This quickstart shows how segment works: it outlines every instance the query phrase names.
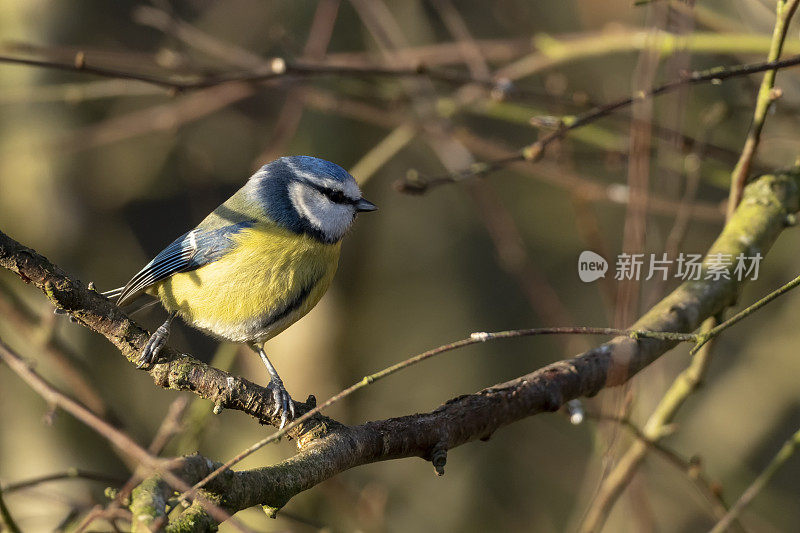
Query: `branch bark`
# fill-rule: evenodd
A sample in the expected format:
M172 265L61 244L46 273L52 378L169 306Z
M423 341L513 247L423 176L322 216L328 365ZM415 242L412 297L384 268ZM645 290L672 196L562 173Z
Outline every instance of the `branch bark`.
M605 388L622 384L677 344L677 340L619 337L575 357L548 365L534 372L469 395L454 398L432 412L370 422L357 426L345 426L319 416L312 425L300 425L294 432L300 450L297 455L279 463L254 470L225 472L205 485L204 490L230 513L261 503L272 514L295 495L347 469L372 462L416 456L432 461L438 473L443 472L447 450L478 439L485 440L501 427L539 413L558 410L566 401L583 396L593 396ZM0 264L40 288L56 306L69 312L81 323L106 337L133 363L149 335L97 292L70 278L41 255L0 233ZM800 210L800 168L760 178L747 186L741 204L707 254L764 255L784 228L795 221L794 213ZM201 363L187 355L167 350L166 359L148 371L158 385L179 390L190 390L225 407L242 411L263 422L280 423L268 415L272 408L271 395L261 387ZM736 301L742 283L734 279L686 281L632 325L630 329L683 333L693 332L703 321ZM179 473L188 484L201 480L220 465L200 456L190 456L183 461ZM203 513L197 513L203 520L180 522L197 530L208 526ZM132 506L142 498L160 501L152 491L138 490Z

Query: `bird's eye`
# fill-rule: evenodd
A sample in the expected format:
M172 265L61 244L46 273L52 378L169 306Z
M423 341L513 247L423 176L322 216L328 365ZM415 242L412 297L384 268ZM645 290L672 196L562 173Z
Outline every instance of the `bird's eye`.
M342 191L338 190L331 190L328 196L333 202L340 203L344 202L344 195Z

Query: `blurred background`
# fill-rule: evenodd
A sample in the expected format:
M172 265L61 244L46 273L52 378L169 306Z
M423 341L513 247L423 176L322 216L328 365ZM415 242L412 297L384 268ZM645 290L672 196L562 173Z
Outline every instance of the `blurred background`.
M231 83L179 94L144 83L0 63L0 230L43 254L73 276L105 290L122 285L161 248L189 229L238 188L257 167L282 155L309 153L349 168L379 212L360 217L346 243L334 287L309 315L267 345L292 396L325 399L364 376L419 352L479 331L567 325L625 326L678 283L650 280L621 291L613 278L614 260L623 249L654 253L704 253L721 228L730 175L749 127L760 76L685 88L597 121L551 146L542 162L507 166L486 177L440 187L417 197L396 192L394 184L410 175L437 176L466 169L470 163L506 156L549 131L557 119L671 80L687 70L765 60L775 17L773 1L755 0L687 2L573 1L338 0L282 2L255 0L5 1L0 9L0 53L71 63L79 51L90 65L168 77L239 72L256 69L273 57L348 65L429 66L502 81L496 87L377 76L289 76L261 84ZM614 424L590 419L576 427L560 412L533 417L497 432L490 440L452 449L442 479L423 460L409 459L358 467L295 497L275 521L253 508L236 516L259 531L397 531L572 530L578 525L604 474L631 442L630 433ZM685 457L700 456L703 469L732 503L800 424L797 389L799 297L788 295L722 335L706 383L678 415L675 433L663 442ZM0 271L0 337L36 364L37 371L147 445L174 401L188 402L185 429L168 443L165 454L199 453L224 461L271 431L237 411L211 416L211 404L184 393L160 390L101 337L55 316L42 294ZM8 493L4 497L23 530L36 532L74 525L130 467L100 436L49 406L8 369L0 366L0 480L4 485L74 467L105 474L109 481L66 480ZM448 399L508 380L579 352L602 339L547 337L485 343L440 356L360 391L327 413L348 424L431 410ZM686 474L652 453L613 509L606 531L704 531L714 523L707 501ZM604 392L584 404L589 413L613 413L624 404L641 426L677 373L688 364L688 346L668 353L623 389ZM782 94L768 117L755 169L787 168L797 158L800 91L796 70L777 75ZM741 522L755 531L786 531L800 522L800 459L792 459L745 512ZM261 363L245 348L219 344L182 325L174 329L170 344L263 385L267 382ZM749 303L798 275L800 234L790 229L781 237L741 296L740 305ZM591 249L613 263L606 279L584 284L577 276L577 257ZM249 468L276 462L295 452L290 440L260 450L239 466ZM651 200L645 218L627 209L631 186L647 190ZM150 329L166 315L159 307L134 317ZM800 54L800 37L795 26L789 31L784 53Z

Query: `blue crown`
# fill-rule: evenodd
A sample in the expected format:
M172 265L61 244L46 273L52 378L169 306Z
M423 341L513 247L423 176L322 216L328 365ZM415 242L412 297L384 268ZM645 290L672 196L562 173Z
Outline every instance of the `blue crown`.
M280 158L278 161L284 160L287 162L295 165L304 171L314 174L327 176L341 182L347 181L352 178L348 172L340 166L336 164L326 160L310 156L299 155L301 156L289 156Z

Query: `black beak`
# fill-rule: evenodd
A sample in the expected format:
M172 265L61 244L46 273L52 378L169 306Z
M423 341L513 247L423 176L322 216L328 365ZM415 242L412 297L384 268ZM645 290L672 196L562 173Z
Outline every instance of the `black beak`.
M355 204L356 210L359 212L365 212L377 210L379 208L375 204L361 197Z

